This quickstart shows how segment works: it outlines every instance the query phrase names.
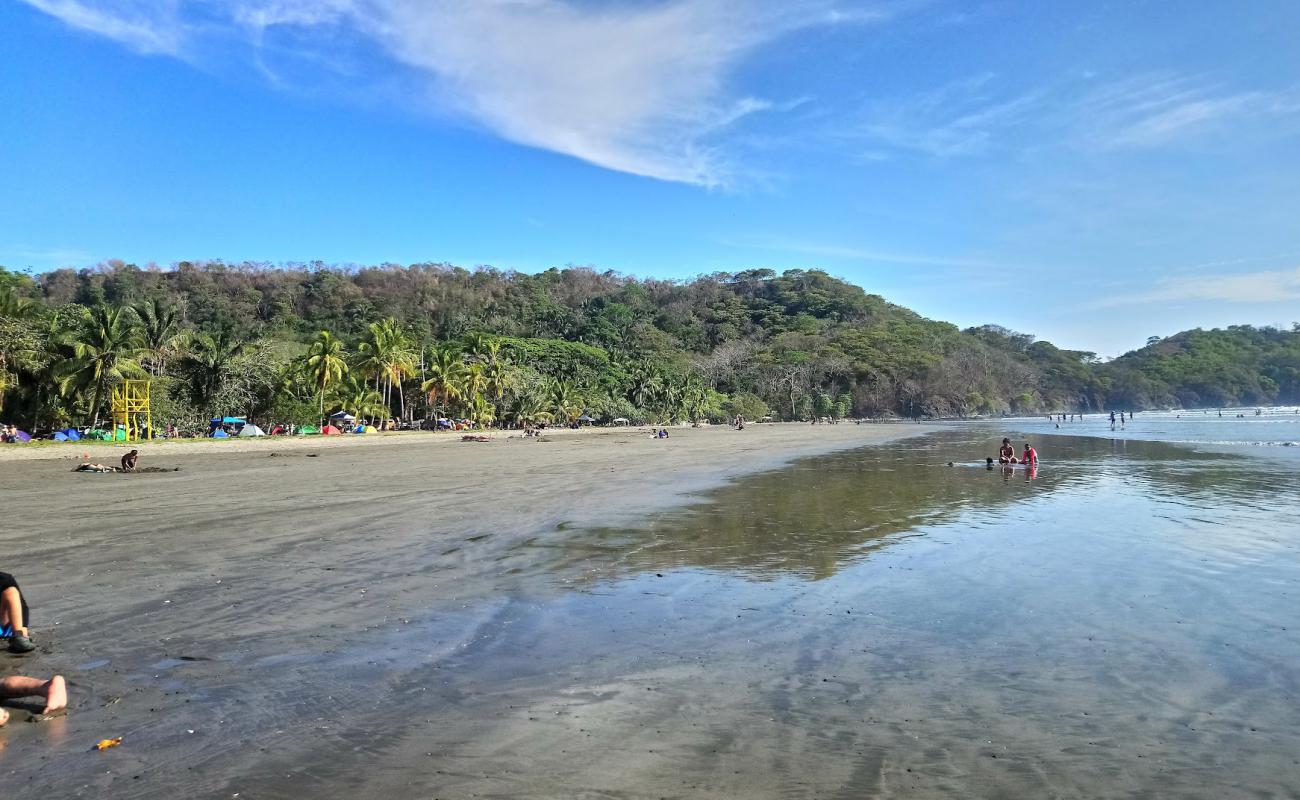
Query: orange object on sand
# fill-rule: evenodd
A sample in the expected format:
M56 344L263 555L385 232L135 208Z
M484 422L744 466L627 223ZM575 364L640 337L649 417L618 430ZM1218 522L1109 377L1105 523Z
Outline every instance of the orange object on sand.
M122 737L118 737L110 739L104 739L97 743L94 749L101 751L121 744L123 740Z

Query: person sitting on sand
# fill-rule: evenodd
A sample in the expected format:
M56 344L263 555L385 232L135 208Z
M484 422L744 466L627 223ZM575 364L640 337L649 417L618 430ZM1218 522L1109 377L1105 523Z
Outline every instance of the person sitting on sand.
M65 709L67 705L67 692L65 679L59 675L55 675L47 681L24 676L10 676L0 680L0 701L28 697L43 697L46 702L40 714L49 715ZM8 722L10 716L7 710L0 709L0 727Z
M124 472L133 472L137 471L139 459L138 450L133 450L123 456L121 460L121 470Z
M1008 438L1003 438L999 452L998 459L999 463L1006 464L1016 463L1014 447Z
M1027 441L1020 459L1020 463L1030 466L1032 468L1036 468L1038 461L1037 453Z
M0 571L0 639L9 639L9 651L17 653L26 653L35 649L35 645L31 642L27 625L29 620L29 608L13 575Z

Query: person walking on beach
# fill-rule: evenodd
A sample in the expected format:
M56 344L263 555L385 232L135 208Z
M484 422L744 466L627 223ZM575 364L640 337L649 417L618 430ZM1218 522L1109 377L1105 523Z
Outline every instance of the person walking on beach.
M35 649L35 645L31 642L27 625L29 620L29 609L14 576L5 572L0 572L0 639L9 639L9 651L17 653L27 653Z
M67 707L67 692L65 679L59 675L55 675L46 681L24 676L11 676L0 680L0 700L6 700L27 697L43 697L46 702L40 714L49 715ZM9 721L9 712L0 708L0 727Z

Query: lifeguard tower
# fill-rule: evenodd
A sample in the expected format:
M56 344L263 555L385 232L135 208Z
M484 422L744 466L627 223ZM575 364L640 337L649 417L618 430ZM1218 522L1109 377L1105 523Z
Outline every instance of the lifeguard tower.
M131 441L139 440L143 438L152 439L153 435L150 401L150 380L127 380L112 388L112 413L115 430L125 431L126 440Z

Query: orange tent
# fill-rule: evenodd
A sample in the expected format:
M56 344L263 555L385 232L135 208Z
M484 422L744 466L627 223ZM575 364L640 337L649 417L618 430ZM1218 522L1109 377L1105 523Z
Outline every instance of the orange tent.
M326 425L321 431L321 435L340 435L341 433L340 429L332 425Z

